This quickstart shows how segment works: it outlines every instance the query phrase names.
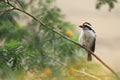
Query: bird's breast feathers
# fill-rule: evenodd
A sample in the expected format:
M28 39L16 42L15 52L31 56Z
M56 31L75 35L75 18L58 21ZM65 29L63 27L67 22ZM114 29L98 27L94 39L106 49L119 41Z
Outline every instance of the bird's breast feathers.
M95 37L95 33L94 33L91 31L85 31L83 32L82 30L80 37L79 38L81 46L82 45L89 48L92 47L89 45L92 45Z

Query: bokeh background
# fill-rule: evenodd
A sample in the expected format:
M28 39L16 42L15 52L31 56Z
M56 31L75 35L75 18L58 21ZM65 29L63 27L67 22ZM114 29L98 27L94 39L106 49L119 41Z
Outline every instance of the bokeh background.
M80 34L81 29L78 28L79 25L86 21L90 22L93 26L94 30L96 31L97 39L96 46L96 50L95 54L96 54L102 59L109 65L117 71L120 71L120 4L120 0L118 0L118 2L119 3L115 4L115 8L109 12L108 9L108 5L104 5L100 10L96 10L95 6L96 2L96 0L74 0L74 3L73 0L57 0L56 2L57 6L59 6L62 10L62 12L66 15L65 18L68 22L69 21L76 26L76 28Z
M119 59L120 55L119 53L120 43L120 33L119 29L120 21L120 9L119 11L120 6L119 4L120 0L73 0L25 0L0 0L0 80L80 80L118 80L118 76L120 76L120 63ZM93 61L89 62L86 59L87 55L85 51L80 47L72 43L75 42L79 42L78 38L81 30L78 26L82 24L82 23L87 21L92 24L97 36L96 49L95 54L116 72L116 77L114 71L113 73L108 69L103 66L100 62L93 57ZM71 39L74 42L70 42Z

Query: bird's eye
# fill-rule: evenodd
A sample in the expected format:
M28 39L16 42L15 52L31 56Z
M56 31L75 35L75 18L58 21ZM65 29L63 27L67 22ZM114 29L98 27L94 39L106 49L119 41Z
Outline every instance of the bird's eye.
M90 26L86 25L84 25L84 28L87 29L92 30L92 28Z

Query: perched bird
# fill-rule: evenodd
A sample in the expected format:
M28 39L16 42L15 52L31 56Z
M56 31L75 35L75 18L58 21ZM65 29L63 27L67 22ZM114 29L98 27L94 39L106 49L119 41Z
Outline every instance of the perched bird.
M95 51L95 47L96 37L95 31L92 29L92 25L90 23L86 22L83 23L83 24L78 27L82 28L82 31L79 38L80 44L85 47L89 49L93 52ZM92 57L90 53L88 53L87 60L90 61L92 60Z

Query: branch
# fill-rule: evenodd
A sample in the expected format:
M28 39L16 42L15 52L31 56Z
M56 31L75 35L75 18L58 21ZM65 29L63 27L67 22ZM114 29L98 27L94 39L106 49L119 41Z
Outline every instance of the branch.
M44 23L36 18L32 15L26 12L25 11L18 8L17 8L11 4L10 4L9 0L7 0L7 4L12 7L15 9L13 10L17 10L23 13L24 13L32 18L36 21L40 23L42 25L46 25Z
M67 37L60 33L55 30L48 28L50 30L57 34L63 38L73 43L78 46L79 46L84 49L93 56L102 64L114 74L118 80L120 80L120 78L116 72L103 61L96 55L90 50L76 42ZM39 20L35 17L29 13L25 11L15 7L11 4L10 5L9 0L7 0L7 4L14 8L14 10L20 11L20 12L24 13L32 18L42 25L44 26L45 24L40 20Z
M93 75L86 72L75 70L77 69L73 69L74 71L82 74L89 77L94 79L95 80L101 80L101 79Z
M1 10L0 12L4 12L2 13L9 12L15 10L14 8L6 10Z
M75 44L76 45L77 45L84 49L89 53L92 55L100 62L108 69L120 80L120 78L116 72L103 61L96 55L89 49L85 47L74 41L69 38L68 38L55 30L51 30L56 33L65 39Z

